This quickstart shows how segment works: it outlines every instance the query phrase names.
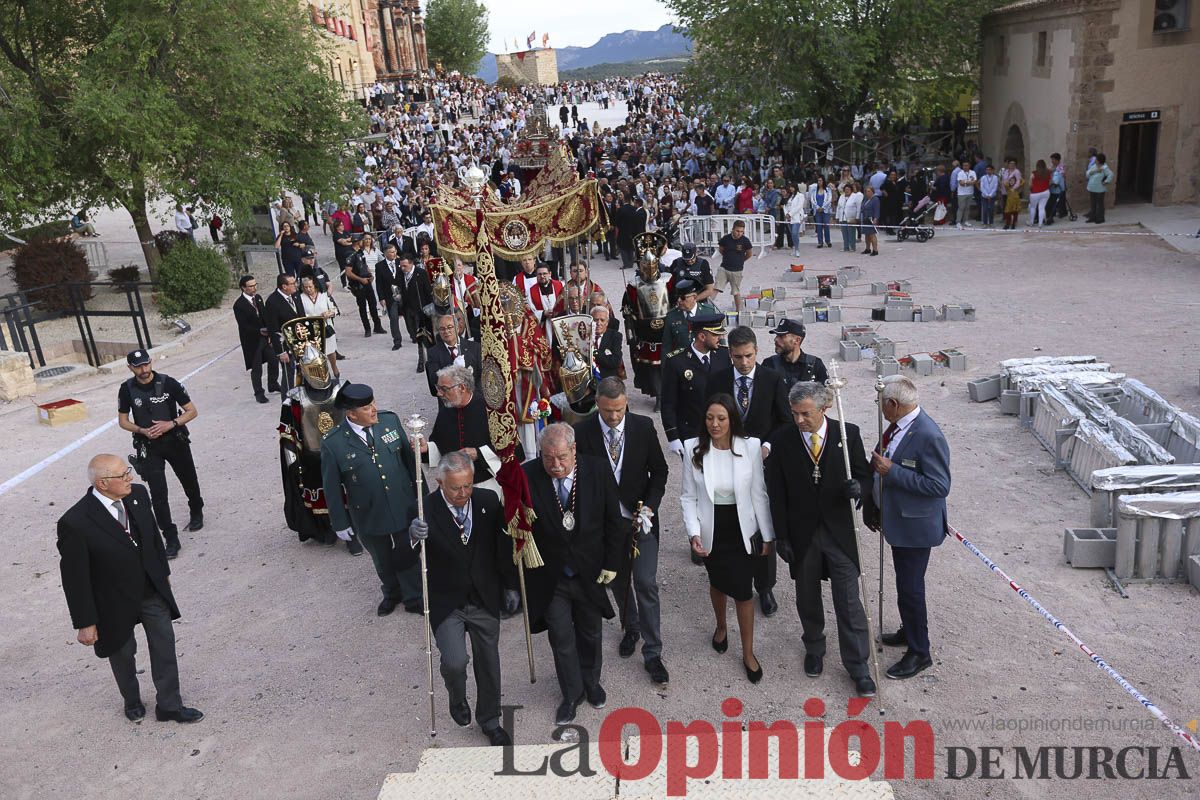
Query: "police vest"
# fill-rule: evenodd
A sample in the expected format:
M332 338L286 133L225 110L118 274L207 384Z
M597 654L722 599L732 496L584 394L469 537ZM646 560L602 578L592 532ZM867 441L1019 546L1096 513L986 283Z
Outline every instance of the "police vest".
M154 381L146 387L131 377L125 383L130 396L132 419L139 428L147 428L159 421L172 421L176 416L176 401L165 388L165 376L156 373Z

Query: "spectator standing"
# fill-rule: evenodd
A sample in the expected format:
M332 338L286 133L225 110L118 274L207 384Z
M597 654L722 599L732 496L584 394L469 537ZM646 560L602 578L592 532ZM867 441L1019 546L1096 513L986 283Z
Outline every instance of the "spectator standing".
M1061 154L1057 153L1051 153L1051 171L1050 196L1046 211L1046 217L1045 224L1049 225L1053 224L1056 218L1067 215L1065 198L1066 186L1065 169L1062 163Z
M819 176L811 192L811 197L818 247L831 247L829 224L834 202L831 189L827 186L824 176Z
M965 163L957 172L957 193L958 197L957 220L957 228L961 230L969 225L969 219L975 188L978 183L977 173Z
M728 284L733 295L735 311L741 312L742 306L741 286L745 262L752 252L752 245L748 237L744 236L745 224L739 219L734 225L731 232L720 239L718 243L718 249L723 259L716 275L716 286L721 290Z
M794 192L784 205L784 216L789 228L790 245L792 249L792 256L795 258L799 257L799 245L803 231L807 208L808 195L806 191L799 187L795 187Z
M999 189L1000 181L992 165L987 164L984 175L980 177L979 182L981 210L981 221L984 227L991 228L994 224L994 209Z
M878 229L880 210L880 201L871 188L867 187L864 200L860 214L861 223L864 234L864 254L874 256L878 255Z
M1106 155L1098 152L1095 157L1095 162L1087 171L1086 176L1091 208L1091 212L1087 222L1101 225L1105 220L1105 196L1108 185L1113 181L1113 174L1107 163Z
M856 236L861 209L862 195L854 192L853 183L847 183L844 187L838 201L837 218L841 228L844 252L851 252L856 250Z
M1047 202L1050 196L1051 173L1044 160L1039 159L1031 176L1029 200L1029 226L1041 226L1045 223Z
M194 241L194 232L190 215L184 209L181 203L177 203L175 207L174 222L177 231L186 235Z
M1006 163L1006 167L1001 176L1001 191L1004 196L1004 230L1010 230L1015 229L1018 215L1020 210L1020 190L1023 185L1023 178L1015 159L1010 158Z

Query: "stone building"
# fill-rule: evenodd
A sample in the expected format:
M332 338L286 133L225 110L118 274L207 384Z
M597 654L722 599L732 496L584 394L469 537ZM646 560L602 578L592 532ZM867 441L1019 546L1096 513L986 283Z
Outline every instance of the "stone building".
M550 48L528 50L510 54L496 54L497 72L497 81L508 79L520 84L555 85L559 83L556 52Z
M365 15L366 0L325 0L320 3L306 3L304 7L311 24L320 29L323 48L323 62L331 77L343 87L347 93L357 97L363 97L363 85L374 83L377 78L376 68L372 55L372 33Z
M1200 202L1200 93L1196 77L1200 72L1200 8L1188 19L1189 5L1196 6L1195 0L1021 0L984 16L980 90L980 134L982 147L995 161L1015 157L1024 173L1053 152L1061 153L1068 170L1069 196L1077 210L1085 208L1084 173L1090 146L1104 153L1117 178L1115 190L1108 193L1108 204L1151 202L1157 205Z
M371 52L376 72L381 80L408 79L427 72L429 68L424 25L419 0L353 0L361 5L371 31Z

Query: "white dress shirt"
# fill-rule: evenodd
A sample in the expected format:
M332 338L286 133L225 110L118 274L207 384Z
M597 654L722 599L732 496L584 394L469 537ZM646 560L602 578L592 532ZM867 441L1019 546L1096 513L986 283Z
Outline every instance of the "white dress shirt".
M353 422L347 418L347 423L355 434L357 434L364 443L369 445L366 433L366 428Z
M921 411L921 409L918 405L913 411L896 421L897 431L892 437L884 455L890 459L897 449L901 441Z
M113 500L104 496L93 487L89 490L93 495L118 523L120 523L119 513L113 503L120 503L120 500Z
M625 416L615 428L621 444L621 451L617 463L613 462L608 447L611 428L604 422L603 418L599 418L605 452L605 456L613 471L615 480L619 484L621 477L626 443L625 438ZM632 512L620 501L620 512L625 519L632 519Z

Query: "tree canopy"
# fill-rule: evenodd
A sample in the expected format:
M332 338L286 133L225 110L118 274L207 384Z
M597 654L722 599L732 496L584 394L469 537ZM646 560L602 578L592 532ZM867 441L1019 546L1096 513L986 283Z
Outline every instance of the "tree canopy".
M443 70L450 71L456 70L469 76L474 73L485 53L489 34L487 8L478 0L428 0L425 15L426 43L431 63L440 63Z
M711 104L716 111L746 122L765 125L784 120L823 117L836 128L848 130L857 114L889 110L899 116L928 113L952 107L975 86L981 15L998 4L996 0L664 0L693 39L693 60L685 81L694 98Z
M13 226L22 219L65 211L70 203L127 208L151 268L158 263L146 204L159 194L241 213L286 188L316 193L337 186L343 178L340 157L346 139L362 131L361 115L322 68L322 39L293 0L98 0L89 4L67 0L0 0L0 131L0 225Z

